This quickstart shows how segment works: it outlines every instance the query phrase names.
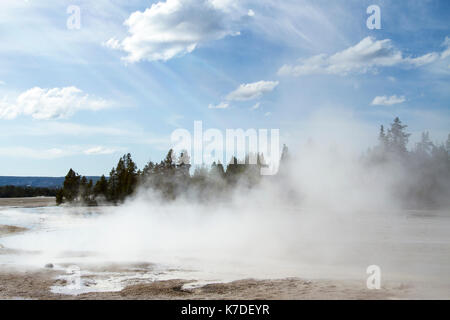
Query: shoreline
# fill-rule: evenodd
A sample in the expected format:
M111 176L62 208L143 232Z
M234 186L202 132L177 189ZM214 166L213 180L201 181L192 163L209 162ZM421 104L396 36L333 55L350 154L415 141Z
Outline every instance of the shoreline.
M51 293L51 287L66 284L59 277L65 272L49 269L27 270L14 270L1 267L0 272L0 300L5 299L18 300L22 299L45 300L227 300L231 299L236 300L332 300L340 299L351 300L377 300L406 299L411 298L411 287L401 285L383 287L379 290L367 290L362 282L350 280L308 280L297 278L254 280L256 279L244 279L226 283L213 283L190 289L184 289L183 285L193 282L181 279L163 280L140 284L129 285L119 291L113 292L92 292L75 295L56 293Z
M54 197L29 197L27 198L0 198L0 208L5 207L9 207L30 208L35 208L52 206L56 206L56 198Z

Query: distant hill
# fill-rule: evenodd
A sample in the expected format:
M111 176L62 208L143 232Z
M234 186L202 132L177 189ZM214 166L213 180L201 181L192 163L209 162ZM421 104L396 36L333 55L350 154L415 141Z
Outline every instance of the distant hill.
M64 181L64 177L24 177L4 176L0 176L0 186L12 185L13 186L24 186L46 188L57 188L61 187ZM99 177L93 176L91 177L87 177L87 180L92 179L94 183L101 178Z

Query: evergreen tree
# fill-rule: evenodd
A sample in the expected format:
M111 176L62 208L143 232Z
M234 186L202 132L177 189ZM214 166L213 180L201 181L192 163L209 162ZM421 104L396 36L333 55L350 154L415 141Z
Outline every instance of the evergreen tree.
M145 166L143 170L142 171L142 175L144 178L148 178L149 177L154 173L156 165L151 161L149 161Z
M80 187L80 177L74 170L70 169L65 178L63 185L63 190L64 198L69 202L71 202L77 199L79 193Z
M130 195L134 192L137 185L137 176L138 178L137 170L137 166L132 159L130 153L128 153L125 158L126 174L125 183L124 196L126 196Z
M182 179L185 180L188 176L189 178L189 171L191 166L190 161L190 157L187 151L188 150L182 150L180 154L179 159L178 157L176 168L177 166L177 172L179 172L178 176Z
M446 149L450 157L450 135L449 133L448 138L446 142Z
M207 167L204 165L200 166L195 167L194 173L193 175L193 179L197 181L204 181L207 177L209 172L208 171Z
M87 202L88 200L88 182L86 177L84 176L82 176L80 182L80 188L79 193L80 197L83 202Z
M222 163L221 165L220 160L217 165L216 162L214 162L212 163L211 168L209 174L212 178L213 180L216 179L223 179L225 175L224 169Z
M245 158L244 160L244 164L240 164L235 156L233 156L230 162L227 167L225 174L226 179L229 184L235 184L237 183L239 179L246 170L248 168L248 164L245 164Z
M220 161L219 161L216 168L217 171L219 176L223 178L225 175L225 171L223 166Z
M381 150L386 150L388 145L388 138L386 134L385 133L384 127L382 124L380 127L380 131L378 139L379 141L379 146L383 149Z
M118 179L115 168L112 168L112 170L110 172L108 183L108 184L107 198L109 201L116 202L118 198Z
M430 141L429 134L428 132L423 132L421 137L421 141L420 142L416 144L416 148L415 151L417 155L423 158L424 157L426 157L430 155L432 150L434 146L432 142Z
M286 144L283 144L282 152L281 154L279 166L278 171L278 175L283 175L287 174L287 170L286 168L290 158L289 153L288 146L287 148ZM265 164L263 155L261 155L262 159L261 165L263 166L267 166Z
M281 162L285 162L288 161L289 157L289 151L287 146L285 145L287 144L283 144L282 152L281 157Z
M163 167L165 174L173 174L175 170L176 166L175 161L176 161L174 151L173 153L173 149L170 149L163 162Z
M103 174L101 177L96 183L93 189L94 198L95 197L102 196L106 199L108 195L108 182L105 176Z
M58 190L56 194L56 204L59 205L63 203L64 201L64 192L62 188L58 189Z
M409 138L410 134L405 132L407 126L402 124L402 123L398 117L396 117L389 130L387 137L389 149L393 152L397 154L407 154L407 145Z
M131 154L128 153L119 159L117 166L111 170L110 177L108 185L108 190L109 200L115 202L120 201L124 201L126 197L132 194L136 188L138 179L137 168L136 164L132 161Z

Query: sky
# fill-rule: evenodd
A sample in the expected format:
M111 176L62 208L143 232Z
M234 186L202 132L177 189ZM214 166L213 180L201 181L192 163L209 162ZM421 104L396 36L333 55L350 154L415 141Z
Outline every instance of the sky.
M397 116L408 125L412 147L422 131L429 131L432 140L438 143L445 141L450 131L450 2L446 0L371 1L241 0L94 1L80 0L1 0L0 5L0 175L39 176L64 176L70 167L84 175L107 174L122 154L130 152L141 169L148 160L160 161L171 146L170 135L176 128L183 128L193 132L194 121L201 120L205 129L263 128L280 130L281 143L291 145L317 137L352 139L361 151L374 144L381 124L388 125ZM373 15L366 10L371 4L380 8L380 29L368 29L367 20Z

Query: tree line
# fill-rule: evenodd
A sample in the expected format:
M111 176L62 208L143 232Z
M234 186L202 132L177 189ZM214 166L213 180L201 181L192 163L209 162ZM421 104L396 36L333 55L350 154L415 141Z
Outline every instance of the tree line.
M141 171L128 153L120 158L116 166L111 170L108 179L103 175L95 184L85 177L79 175L71 168L67 174L62 188L56 192L57 204L76 202L95 205L100 202L121 203L140 187L153 190L166 199L172 200L182 196L192 196L205 201L220 196L227 196L236 184L244 187L251 188L260 183L262 179L272 180L260 175L260 169L265 165L264 156L260 154L255 155L257 162L249 161L250 155L239 161L235 156L226 166L216 161L209 167L204 165L195 168L192 174L189 154L185 151L177 155L171 149L161 162L148 162ZM397 116L387 129L381 125L377 145L367 151L362 158L363 164L369 167L374 167L395 164L407 173L401 178L397 178L398 187L397 196L415 207L430 207L446 198L450 200L450 133L445 143L432 142L428 132L422 133L421 139L413 148L407 149L410 136L406 127ZM295 158L289 155L288 149L284 144L281 158L280 169L275 180L279 181L289 174L289 170L295 170Z
M189 192L202 196L206 199L213 194L217 194L226 190L239 182L251 187L257 184L261 180L260 169L265 165L264 156L260 154L254 155L256 160L256 164L249 164L255 162L250 160L250 154L240 161L234 156L226 167L219 162L214 162L209 168L204 165L195 168L192 174L189 154L184 150L177 156L171 148L164 159L158 163L149 161L142 170L138 169L136 164L129 153L120 158L116 166L111 170L108 178L103 175L95 184L90 180L70 169L65 178L62 188L57 191L56 198L57 204L77 202L96 206L99 202L120 203L135 192L138 186L153 190L166 199L174 199ZM282 157L286 158L288 150L284 145Z
M15 198L30 197L34 197L43 196L52 197L56 196L57 190L56 188L36 187L16 186L8 185L6 186L0 186L0 198Z
M386 131L383 125L380 128L377 145L368 151L364 158L365 162L370 166L382 166L388 164L396 164L405 174L398 176L396 183L396 196L403 200L410 208L428 208L438 206L443 203L450 205L450 133L445 143L437 143L432 141L428 132L422 132L420 141L408 150L407 146L411 134L407 132L407 125L404 125L397 116Z

